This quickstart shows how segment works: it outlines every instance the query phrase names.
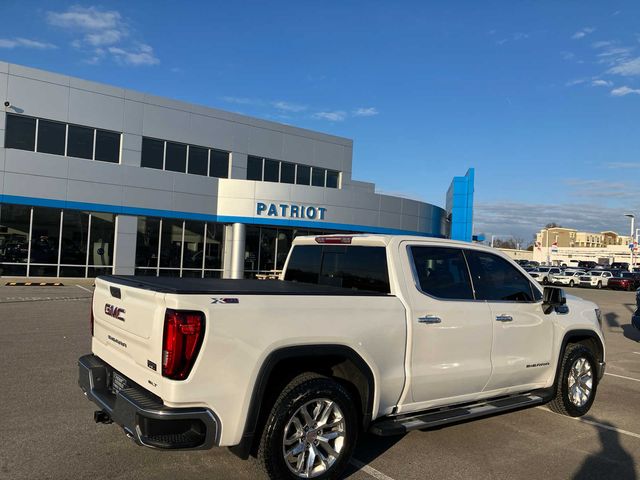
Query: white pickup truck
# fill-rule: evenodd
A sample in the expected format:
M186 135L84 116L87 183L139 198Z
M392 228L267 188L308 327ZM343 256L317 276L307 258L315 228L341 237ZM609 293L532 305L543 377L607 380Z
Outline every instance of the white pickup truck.
M517 265L493 249L473 244L422 237L369 235L296 238L280 280L234 280L106 276L96 279L91 321L93 353L79 358L79 386L96 405L95 422L119 424L137 444L163 449L202 449L228 445L240 457L256 456L270 478L338 478L347 466L360 430L390 436L549 402L552 410L571 416L583 416L591 406L606 363L598 306L551 287L542 288Z

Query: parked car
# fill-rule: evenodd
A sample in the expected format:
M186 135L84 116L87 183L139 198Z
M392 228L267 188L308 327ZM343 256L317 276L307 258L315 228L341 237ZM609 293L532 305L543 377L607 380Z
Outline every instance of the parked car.
M640 289L636 291L636 309L634 313L632 315L632 324L636 329L640 330Z
M615 269L628 271L629 269L629 263L627 262L615 262L611 264L611 269Z
M547 403L553 412L577 418L589 413L605 368L605 351L600 312L596 304L573 296L566 297L561 288L537 286L507 257L485 246L423 237L369 235L296 237L281 279L271 281L119 276L97 277L91 313L91 353L79 359L79 384L88 400L96 403L95 422L117 424L138 444L153 448L195 450L227 445L243 459L254 453L270 479L338 479L348 466L360 430L387 437L444 425ZM182 457L186 465L194 457Z
M558 267L537 267L534 271L530 272L530 276L540 283L545 285L551 282L551 277L554 275L558 275L562 273L562 270Z
M575 285L580 283L579 277L585 274L585 272L581 270L570 270L568 269L560 274L551 276L551 283L555 285L566 285L570 287L574 287Z
M609 279L613 278L614 274L608 271L600 270L592 270L584 274L579 277L581 287L588 287L601 289L602 288L607 287Z
M608 288L615 289L625 290L630 291L638 289L640 286L640 273L628 272L621 272L619 276L615 276L608 281Z
M594 261L579 261L577 266L580 268L584 269L589 270L595 269L599 265Z

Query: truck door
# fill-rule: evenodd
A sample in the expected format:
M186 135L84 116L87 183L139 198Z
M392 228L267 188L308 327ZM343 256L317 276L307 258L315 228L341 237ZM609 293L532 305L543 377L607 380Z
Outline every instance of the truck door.
M466 261L460 248L432 246L416 243L402 242L400 249L407 286L411 327L410 344L410 379L413 404L411 408L425 408L447 402L441 400L481 393L490 377L491 367L492 326L490 309L486 302L475 302ZM408 397L405 403L412 403Z
M491 378L484 390L488 391L506 388L513 390L543 387L551 372L553 345L553 330L552 318L556 313L545 315L541 305L542 295L518 269L502 257L484 251L465 249L465 254L469 267L477 300L485 300L491 310L493 341L491 358L493 367Z

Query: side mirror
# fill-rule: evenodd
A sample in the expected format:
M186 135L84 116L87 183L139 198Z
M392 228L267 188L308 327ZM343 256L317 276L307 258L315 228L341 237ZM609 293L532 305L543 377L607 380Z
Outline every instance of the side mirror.
M545 286L543 292L543 302L542 306L545 314L548 314L555 309L566 306L566 297L563 289L557 287L553 287Z

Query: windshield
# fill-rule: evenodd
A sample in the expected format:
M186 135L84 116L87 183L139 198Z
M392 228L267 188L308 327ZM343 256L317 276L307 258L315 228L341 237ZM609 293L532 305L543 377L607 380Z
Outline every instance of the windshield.
M546 267L538 267L536 271L544 273L545 272L549 272L550 268Z
M587 273L589 274L587 275L594 276L602 276L603 272L599 271L591 271Z

